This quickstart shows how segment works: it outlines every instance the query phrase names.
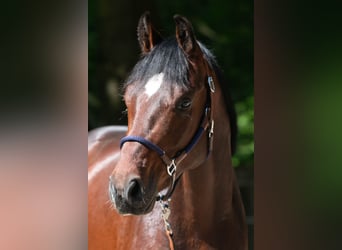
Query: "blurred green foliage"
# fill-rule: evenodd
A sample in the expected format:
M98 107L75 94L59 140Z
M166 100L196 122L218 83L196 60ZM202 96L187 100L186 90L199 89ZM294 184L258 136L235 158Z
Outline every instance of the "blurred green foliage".
M237 151L233 159L234 166L247 166L252 167L254 155L254 104L253 81L253 2L249 0L218 0L214 1L204 0L176 0L172 1L158 0L137 1L125 0L110 1L106 0L89 0L89 86L88 111L89 117L88 128L92 129L99 126L119 124L126 124L126 118L122 113L124 107L121 98L120 87L132 68L139 58L140 53L136 36L136 25L141 14L146 10L150 10L152 20L156 28L166 37L174 34L174 23L172 18L174 14L180 14L186 16L193 24L197 38L209 47L216 56L217 60L223 71L226 82L222 87L224 92L230 92L234 101L238 116L238 126L239 130Z

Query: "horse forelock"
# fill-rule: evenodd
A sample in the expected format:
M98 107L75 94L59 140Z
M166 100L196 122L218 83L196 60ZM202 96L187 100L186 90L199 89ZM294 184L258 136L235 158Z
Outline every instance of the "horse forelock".
M145 85L150 78L163 72L165 82L173 83L185 87L189 86L189 66L186 57L182 51L179 47L175 38L169 38L154 47L152 51L141 58L134 67L125 84L124 83L124 88L133 83Z

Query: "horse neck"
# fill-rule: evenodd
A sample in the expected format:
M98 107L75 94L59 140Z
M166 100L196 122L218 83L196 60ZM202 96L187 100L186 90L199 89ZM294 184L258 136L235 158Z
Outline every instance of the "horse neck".
M208 224L213 223L219 218L230 218L235 211L232 210L238 210L243 211L239 192L231 161L230 144L230 135L229 118L226 112L225 105L219 86L217 86L213 101L215 127L214 142L214 146L210 156L202 165L195 169L184 172L180 183L181 187L178 193L180 204L175 205L172 201L172 206L182 207L182 211L189 211L190 216L208 220ZM237 207L233 202L237 202Z
M202 165L195 169L184 172L177 191L172 199L171 208L176 211L171 213L179 216L178 222L182 222L187 225L192 225L194 231L202 231L200 232L195 232L203 235L209 232L219 232L216 230L222 230L226 232L229 230L234 230L235 225L245 225L245 220L244 209L241 201L239 189L232 166L230 148L230 133L229 120L226 114L225 106L220 89L217 87L215 94L215 99L213 100L215 127L216 134L214 134L214 146L210 156ZM189 230L181 233L186 233L192 230ZM243 231L240 227L239 231ZM184 220L187 220L186 224Z

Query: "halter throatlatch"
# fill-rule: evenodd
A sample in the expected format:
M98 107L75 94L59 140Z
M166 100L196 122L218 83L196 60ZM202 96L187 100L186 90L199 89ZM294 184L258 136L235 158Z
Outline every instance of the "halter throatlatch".
M157 145L141 136L137 136L131 135L124 137L120 140L120 150L126 142L137 142L143 145L149 149L156 152L160 157L165 164L168 175L171 177L171 182L170 186L165 195L158 194L157 200L162 200L166 201L172 194L176 183L178 179L176 177L177 167L186 157L191 151L195 146L203 135L204 131L208 129L208 138L209 142L208 145L207 158L209 155L213 148L214 122L213 117L212 96L215 91L215 87L213 79L211 76L208 76L208 80L209 92L207 98L207 100L201 122L195 134L185 148L177 152L175 156L171 158L167 156L166 152Z

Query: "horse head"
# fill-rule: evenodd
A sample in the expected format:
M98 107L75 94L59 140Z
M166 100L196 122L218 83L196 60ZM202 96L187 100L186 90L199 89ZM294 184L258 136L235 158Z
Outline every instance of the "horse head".
M205 161L208 154L209 137L201 135L206 131L212 129L210 122L210 94L213 90L213 86L210 82L210 66L204 55L202 45L196 40L191 23L185 18L175 14L174 18L176 26L175 38L162 39L151 23L149 14L145 12L139 20L138 29L138 39L141 49L142 57L136 65L127 80L124 87L124 100L127 107L128 121L128 130L127 135L121 142L121 150L120 159L111 173L109 185L109 194L112 202L119 213L124 214L145 214L151 211L160 191L174 188L175 181L186 170L195 168Z

